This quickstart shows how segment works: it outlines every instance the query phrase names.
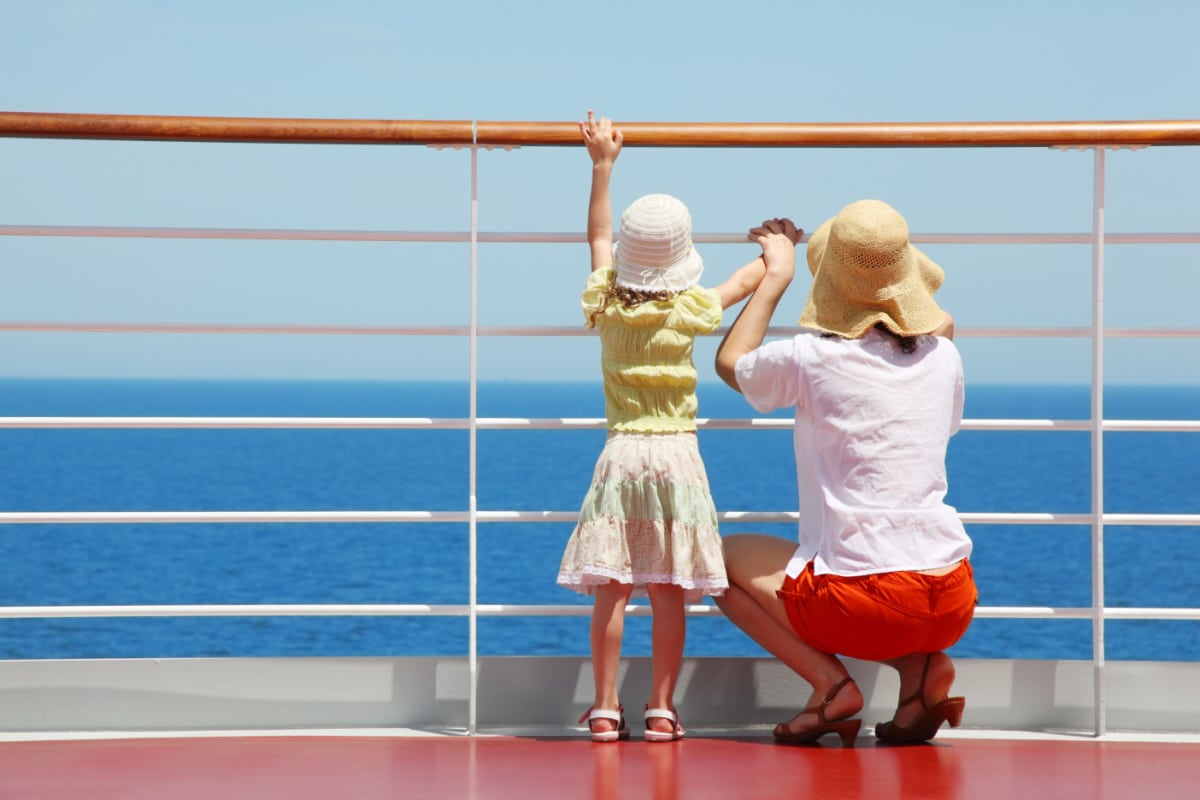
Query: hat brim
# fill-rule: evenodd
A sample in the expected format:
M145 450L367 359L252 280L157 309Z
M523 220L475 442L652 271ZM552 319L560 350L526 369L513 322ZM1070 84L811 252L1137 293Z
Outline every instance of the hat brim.
M688 289L698 284L703 272L703 260L694 246L689 247L687 253L680 259L665 267L645 267L626 264L621 260L619 242L613 245L613 257L617 284L635 290L653 292L664 291L674 293Z
M809 248L816 239L821 258L808 263L815 278L798 324L804 327L822 331L853 339L862 337L870 328L881 322L897 335L912 336L931 333L944 323L946 314L932 297L944 281L944 270L910 242L907 256L913 263L905 280L882 287L869 297L851 297L830 269L822 272L825 238L817 236L819 229L810 239Z

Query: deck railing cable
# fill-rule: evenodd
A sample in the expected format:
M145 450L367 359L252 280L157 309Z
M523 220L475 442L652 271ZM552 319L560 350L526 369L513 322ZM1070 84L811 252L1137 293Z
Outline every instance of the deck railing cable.
M467 605L381 604L252 604L13 606L0 608L0 618L210 616L467 616L470 621L470 730L475 725L475 618L481 616L590 614L588 606L479 604L475 594L475 527L478 523L574 521L574 511L525 512L477 509L475 495L476 430L603 428L602 419L529 419L477 417L476 341L487 336L587 336L577 327L479 326L477 316L477 248L480 242L549 243L584 242L582 234L487 232L478 231L477 150L533 146L578 146L575 122L527 122L285 119L0 112L0 137L208 142L416 145L471 150L471 223L467 232L92 226L38 224L0 225L0 236L437 242L471 244L470 323L465 326L387 326L17 320L0 320L0 332L461 336L470 338L470 407L468 419L260 417L3 417L0 428L225 428L468 429L470 436L470 506L465 512L381 511L0 512L0 524L457 522L469 524L471 586ZM1092 432L1092 511L1086 514L962 513L967 524L1084 525L1092 527L1093 606L1089 608L983 607L976 614L982 618L1089 619L1093 621L1096 733L1104 733L1104 621L1111 619L1200 620L1200 608L1106 608L1103 591L1103 530L1108 525L1200 526L1200 514L1109 514L1103 508L1103 433L1114 431L1200 431L1200 420L1105 420L1102 405L1104 340L1112 338L1200 338L1200 328L1105 328L1103 320L1103 259L1106 246L1125 244L1197 244L1200 232L1110 233L1104 228L1104 154L1107 147L1200 146L1200 120L1151 121L918 123L620 123L628 147L801 147L926 148L1049 147L1093 150L1093 230L1087 233L913 234L916 243L987 244L1089 244L1093 255L1092 320L1090 327L961 328L957 336L1087 338L1092 342L1092 414L1089 420L964 420L964 430L1068 430ZM787 429L791 421L778 419L703 420L700 429ZM722 522L796 522L795 511L723 511ZM742 234L696 233L697 242L742 242ZM720 615L713 605L688 606L691 615ZM631 615L649 614L647 606L630 606ZM787 336L792 329L771 328L770 336Z

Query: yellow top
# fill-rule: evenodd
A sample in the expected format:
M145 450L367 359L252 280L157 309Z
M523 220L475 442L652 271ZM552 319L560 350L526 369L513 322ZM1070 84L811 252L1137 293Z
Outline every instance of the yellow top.
M692 360L694 336L711 333L719 326L723 310L717 290L694 286L665 301L649 301L628 309L618 302L610 302L595 321L601 340L601 358L606 400L607 428L615 431L648 433L670 433L695 431L697 373ZM585 320L599 308L613 275L611 266L591 272L581 299Z

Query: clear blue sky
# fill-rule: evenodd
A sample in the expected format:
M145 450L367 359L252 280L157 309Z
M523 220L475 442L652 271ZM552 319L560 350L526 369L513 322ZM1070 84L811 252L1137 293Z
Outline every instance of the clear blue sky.
M0 0L0 110L226 116L559 121L580 119L589 106L620 121L927 121L1184 119L1200 117L1199 3L1188 0L1155 3L1054 1L795 3L770 7L711 2L505 3L422 4L397 2L276 0ZM0 224L466 230L469 222L468 154L423 148L151 144L2 139L0 148ZM0 236L0 320L438 325L466 323L467 249L413 244L73 239ZM852 150L672 151L628 148L613 179L616 210L645 191L669 191L688 202L699 232L738 232L766 217L787 214L808 230L855 198L877 196L901 209L914 232L1085 232L1090 228L1092 155L1050 150ZM2 334L0 376L112 375L392 379L464 376L466 342L447 338ZM940 297L960 327L1088 325L1090 251L1080 246L970 248L935 244L925 248L949 276ZM481 229L581 233L585 215L589 163L581 147L479 153ZM480 254L483 324L575 325L587 258L585 245L487 245ZM1112 232L1200 231L1200 147L1109 153L1107 225ZM1200 244L1109 247L1106 320L1115 327L1195 326L1200 286ZM1084 382L1089 375L1086 342L961 338L970 381ZM480 343L482 377L598 379L593 339L503 339ZM1200 383L1200 339L1110 341L1106 376L1112 382ZM710 284L755 254L752 245L702 247ZM801 275L775 324L794 323L808 285ZM703 378L711 379L710 342L697 355Z

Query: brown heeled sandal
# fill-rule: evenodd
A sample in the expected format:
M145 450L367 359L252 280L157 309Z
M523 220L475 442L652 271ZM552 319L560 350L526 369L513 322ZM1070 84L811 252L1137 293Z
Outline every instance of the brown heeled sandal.
M816 743L819 738L828 733L836 733L841 739L843 747L853 747L861 725L861 719L842 718L831 721L825 719L825 709L837 695L842 688L853 681L850 676L846 676L830 690L819 705L807 707L796 716L814 712L819 722L816 726L800 732L791 731L784 722L774 726L773 735L776 743L790 745L807 745Z
M926 701L924 693L926 679L932 655L928 654L926 660L917 692L901 701L899 708L919 700L922 706L922 711L911 724L904 726L896 724L894 720L876 724L875 729L876 740L889 744L901 745L925 743L933 739L943 722L948 722L952 728L960 726L965 704L965 697L949 697L929 706Z

